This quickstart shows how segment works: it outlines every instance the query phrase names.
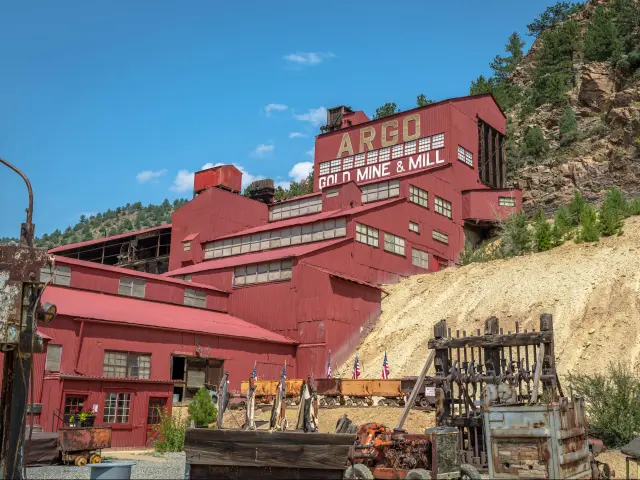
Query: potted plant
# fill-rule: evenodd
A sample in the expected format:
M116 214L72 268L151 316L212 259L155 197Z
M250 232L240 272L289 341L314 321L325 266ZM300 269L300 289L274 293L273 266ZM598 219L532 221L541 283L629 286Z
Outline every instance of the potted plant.
M80 426L85 427L92 427L94 424L95 418L95 414L93 411L89 410L84 410L79 413L79 416Z

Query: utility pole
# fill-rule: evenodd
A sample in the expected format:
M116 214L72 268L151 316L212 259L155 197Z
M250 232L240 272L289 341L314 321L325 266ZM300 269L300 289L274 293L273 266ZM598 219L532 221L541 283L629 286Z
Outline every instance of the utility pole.
M0 348L4 353L4 364L0 402L0 469L3 478L21 480L25 478L24 448L30 386L32 382L33 353L43 352L43 340L37 333L37 319L49 323L56 315L56 306L49 304L41 305L40 300L44 287L40 280L40 269L52 264L46 250L33 247L34 236L33 213L33 195L30 183L25 174L0 157L0 162L20 175L26 184L29 196L29 203L26 213L26 222L21 225L20 244L0 246Z

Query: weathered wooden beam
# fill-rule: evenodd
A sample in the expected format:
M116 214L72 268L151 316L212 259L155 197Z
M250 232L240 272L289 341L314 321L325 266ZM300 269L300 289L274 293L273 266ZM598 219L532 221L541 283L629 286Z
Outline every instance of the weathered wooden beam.
M502 188L507 188L507 161L506 144L506 140L507 139L503 138L501 144L501 165L500 165L502 172L501 179L503 183L499 186Z
M396 426L396 430L401 430L408 416L409 412L414 405L419 391L421 391L424 379L435 357L435 350L429 353L427 361L426 361L407 402L406 402L405 406Z
M272 443L286 445L304 444L309 445L347 445L351 446L355 440L355 435L340 434L318 433L310 434L299 431L276 431L272 432L259 430L255 431L245 431L237 429L218 429L220 430L197 428L187 429L185 441L185 446L194 445L200 446L218 442L226 442L260 444L263 443L268 444Z
M472 336L468 337L430 339L427 346L431 349L446 348L477 347L500 347L515 346L536 345L540 343L550 343L553 339L553 331L544 331L542 332L528 332L497 335Z
M485 182L490 185L494 186L494 166L496 153L494 148L493 141L493 129L488 127L488 137L487 142L488 150L487 148L488 156L487 160L488 162L488 174Z
M344 469L338 470L326 470L295 468L283 468L279 467L269 468L262 468L239 466L230 467L226 466L202 465L188 465L189 477L192 480L207 480L211 479L222 480L243 480L255 478L267 478L275 480L317 479L336 480L342 480Z

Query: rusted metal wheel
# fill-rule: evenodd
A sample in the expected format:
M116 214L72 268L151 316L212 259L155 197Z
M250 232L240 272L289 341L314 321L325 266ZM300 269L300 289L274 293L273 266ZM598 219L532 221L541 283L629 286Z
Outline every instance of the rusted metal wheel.
M481 476L477 469L473 466L469 464L462 463L460 467L461 479L464 480L480 480Z
M90 456L89 463L92 464L98 464L102 462L102 458L100 455L96 454Z
M370 469L366 466L362 464L354 464L349 466L345 472L344 477L346 479L360 479L373 480L374 477Z
M77 467L82 467L86 465L87 463L87 458L84 456L80 455L75 458L74 463Z
M424 469L413 469L408 472L406 476L406 480L417 480L430 479L432 478L428 471Z

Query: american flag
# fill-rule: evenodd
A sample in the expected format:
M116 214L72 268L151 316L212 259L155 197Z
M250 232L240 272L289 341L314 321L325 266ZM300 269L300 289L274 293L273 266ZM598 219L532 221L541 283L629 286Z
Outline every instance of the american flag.
M285 360L283 369L282 374L282 378L286 379L286 360Z
M258 379L257 374L257 362L254 362L254 365L253 370L251 376L252 379L253 377L256 381Z
M327 378L330 379L332 378L331 363L331 357L330 353L329 353L327 369Z
M360 375L360 368L359 355L357 351L356 354L352 375L352 379L358 379Z
M382 379L388 379L389 377L390 370L387 357L386 351L385 351L382 368Z

